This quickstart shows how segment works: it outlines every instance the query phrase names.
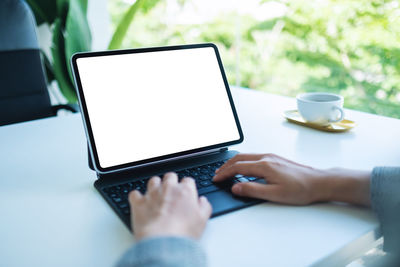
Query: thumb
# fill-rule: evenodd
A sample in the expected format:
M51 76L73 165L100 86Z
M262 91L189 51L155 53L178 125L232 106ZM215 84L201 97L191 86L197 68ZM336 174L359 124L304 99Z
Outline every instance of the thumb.
M202 196L199 198L199 202L200 210L203 216L208 219L211 216L212 212L212 207L210 203L206 197Z
M273 201L277 201L279 198L278 186L276 185L266 184L262 184L255 182L248 182L246 183L239 183L235 184L232 188L232 192L236 195L246 197L256 198L261 199Z

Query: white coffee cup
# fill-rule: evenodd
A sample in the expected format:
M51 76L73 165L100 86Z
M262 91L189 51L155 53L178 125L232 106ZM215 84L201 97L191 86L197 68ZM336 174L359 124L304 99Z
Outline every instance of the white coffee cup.
M330 123L342 121L344 117L343 104L344 100L342 96L330 93L317 92L315 93L304 93L300 94L296 97L298 110L301 116L308 122L320 125L329 125Z

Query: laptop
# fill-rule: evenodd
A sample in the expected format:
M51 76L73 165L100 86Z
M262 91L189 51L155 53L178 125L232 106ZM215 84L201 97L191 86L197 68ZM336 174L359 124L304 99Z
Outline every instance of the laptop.
M167 172L173 171L178 174L179 179L189 176L195 178L198 194L207 197L213 208L212 217L253 205L261 202L260 200L236 197L231 192L231 186L236 182L261 181L255 177L247 177L239 175L225 182L217 183L212 182L215 170L238 153L227 148L243 141L243 134L217 47L213 44L201 44L96 52L78 53L72 57L72 65L78 97L89 149L89 156L98 179L94 183L95 187L123 222L130 229L130 210L127 198L129 192L136 189L145 194L147 182L153 175L161 176Z

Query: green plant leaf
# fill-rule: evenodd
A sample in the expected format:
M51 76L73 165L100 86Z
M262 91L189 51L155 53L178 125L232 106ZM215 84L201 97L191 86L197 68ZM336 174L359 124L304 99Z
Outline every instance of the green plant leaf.
M40 24L45 23L52 24L57 16L57 10L56 1L52 0L26 0L26 1L31 8L34 14L36 21L37 25L42 25Z
M160 0L146 0L142 2L141 7L141 11L145 14L146 14L156 6Z
M149 12L160 0L138 0L133 4L132 4L125 14L121 21L118 25L114 33L108 48L109 49L111 50L120 48L124 39L133 20L137 12L140 10L145 13Z
M66 24L69 7L69 0L56 0L57 6L57 18L59 18L61 22L61 28L64 29Z
M87 14L88 0L79 0L78 2L80 5L82 9L84 14Z
M112 50L115 49L119 49L121 46L124 38L135 15L140 8L141 3L142 4L143 0L138 0L133 4L132 4L125 14L121 21L118 25L113 35L110 43L108 49Z
M88 51L91 50L91 34L86 15L87 0L70 0L68 14L66 23L64 35L65 43L65 57L68 71L71 81L73 81L73 77L70 63L70 59L72 55L78 52Z
M54 79L55 81L54 71L50 61L47 57L43 51L41 51L41 53L43 61L45 67L47 82L49 85Z
M53 35L53 44L51 48L53 59L53 65L54 75L56 79L59 86L61 92L69 103L77 103L77 98L75 90L70 77L68 73L67 63L65 55L65 41L64 36L62 32L62 26L61 28L62 23L60 19L56 19L54 24Z

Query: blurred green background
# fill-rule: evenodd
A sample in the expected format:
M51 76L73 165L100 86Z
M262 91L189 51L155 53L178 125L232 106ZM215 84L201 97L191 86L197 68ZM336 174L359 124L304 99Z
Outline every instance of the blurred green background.
M337 93L345 96L345 107L382 115L400 118L400 10L399 1L322 0L310 1L303 0L273 1L148 0L152 9L137 13L122 44L123 48L206 42L216 43L219 47L230 84L283 95L294 96L300 92L323 91ZM110 0L108 5L114 29L118 24L124 13L134 1L124 0Z

